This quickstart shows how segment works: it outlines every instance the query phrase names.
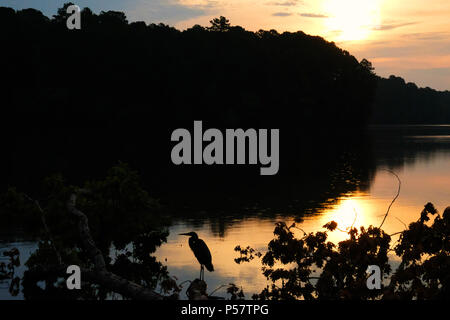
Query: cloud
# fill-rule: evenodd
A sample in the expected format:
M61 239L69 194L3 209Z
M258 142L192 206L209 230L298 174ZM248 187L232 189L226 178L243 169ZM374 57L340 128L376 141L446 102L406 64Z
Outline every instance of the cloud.
M328 18L328 16L327 15L311 13L299 13L299 15L303 17L314 18Z
M450 41L441 41L431 42L424 46L422 42L414 41L415 40L409 41L393 40L382 44L373 43L369 43L359 48L355 47L351 48L351 52L357 53L367 57L395 57L399 59L404 59L408 57L417 57L425 55L429 56L442 55L450 56ZM428 63L437 62L435 57L429 60Z
M275 2L268 2L267 5L276 6L295 6L299 4L303 4L303 1L295 0L287 0L289 1Z
M330 30L327 34L328 37L339 37L343 32L343 30Z
M424 32L420 33L411 33L403 35L406 39L407 38L414 40L449 40L450 38L450 33L448 32Z
M273 13L272 16L283 17L291 16L292 14L293 13L285 12L275 12L277 13Z
M402 27L416 24L419 22L410 22L406 23L390 24L378 25L372 28L372 30L381 31L391 30Z

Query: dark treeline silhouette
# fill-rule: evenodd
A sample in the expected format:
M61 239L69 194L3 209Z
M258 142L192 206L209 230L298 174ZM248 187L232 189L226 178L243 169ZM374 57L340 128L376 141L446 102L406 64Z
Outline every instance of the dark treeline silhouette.
M302 32L280 34L274 30L268 31L249 32L238 26L231 26L225 18L213 20L209 29L197 25L183 32L163 24L128 23L124 13L109 11L97 15L88 9L82 11L82 30L70 30L66 28L67 15L63 7L51 20L35 9L16 11L3 7L0 12L2 47L1 60L5 89L2 101L10 116L16 116L20 122L31 120L31 124L41 121L39 126L112 127L119 125L139 125L164 127L190 123L194 118L210 121L217 126L299 126L307 124L363 125L368 119L371 100L374 94L375 78L368 61L359 62L347 52L319 37L309 36Z
M213 20L208 28L196 25L184 32L163 24L129 23L123 13L110 11L97 14L86 8L81 12L81 30L68 30L66 26L66 4L51 19L34 9L16 11L10 8L0 8L0 30L2 48L0 52L2 124L2 148L7 156L1 159L2 188L12 185L32 190L42 178L59 171L73 183L100 176L120 159L141 172L147 189L167 202L182 207L193 204L219 208L231 205L277 201L285 207L289 202L285 200L319 203L354 189L371 175L369 148L359 134L369 120L370 108L375 93L376 77L368 60L359 62L347 52L319 37L309 36L302 32L280 34L276 30L249 32L238 26L233 26L223 17ZM170 160L170 135L176 127L191 129L194 120L203 120L204 127L227 128L280 128L280 172L274 177L259 177L259 166L174 166ZM346 177L353 172L353 179Z
M424 88L420 88L414 83L406 83L404 79L395 76L391 76L387 79L383 78L379 78L371 122L375 124L446 124L450 123L450 91L437 91L428 87Z

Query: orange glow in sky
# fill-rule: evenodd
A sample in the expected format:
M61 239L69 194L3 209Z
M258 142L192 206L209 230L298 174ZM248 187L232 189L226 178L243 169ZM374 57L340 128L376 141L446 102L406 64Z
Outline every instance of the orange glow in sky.
M421 87L427 86L440 90L450 90L450 1L444 0L330 0L179 0L182 4L203 9L205 14L177 22L176 26L182 29L190 27L195 24L207 25L213 16L225 15L233 25L240 25L249 30L255 31L259 29L285 31L303 31L309 34L321 36L347 50L359 59L366 58L374 64L377 74L386 77L392 74L403 77L408 82L415 82Z

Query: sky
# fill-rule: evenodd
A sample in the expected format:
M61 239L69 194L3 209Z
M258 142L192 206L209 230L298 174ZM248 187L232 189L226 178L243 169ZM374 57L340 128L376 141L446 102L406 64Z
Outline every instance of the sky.
M239 25L251 31L276 29L280 32L300 30L312 35L318 35L336 43L340 47L347 50L359 60L366 58L372 62L378 75L386 77L392 74L403 77L407 82L414 82L421 87L427 86L440 90L450 90L450 0L286 0L71 0L82 8L88 6L95 12L114 10L125 12L130 21L144 21L148 23L165 23L183 30L197 24L206 26L212 18L222 15L227 17L233 25ZM35 8L50 16L68 0L0 0L0 6L8 6L16 9Z

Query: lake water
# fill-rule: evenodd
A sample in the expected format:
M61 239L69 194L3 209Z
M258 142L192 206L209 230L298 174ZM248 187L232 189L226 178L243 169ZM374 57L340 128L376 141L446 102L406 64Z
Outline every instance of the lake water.
M351 226L379 226L388 207L397 192L398 180L389 170L395 171L401 181L400 196L393 205L383 227L389 234L403 230L407 224L418 219L423 206L428 202L432 202L441 213L450 203L450 126L383 126L371 128L372 144L372 155L375 171L365 187L326 201L321 207L316 209L314 213L303 216L298 226L307 232L323 230L322 225L333 220L337 222L340 229L345 229ZM212 254L215 271L211 273L204 271L209 293L222 285L233 283L243 288L247 298L263 289L268 283L262 274L260 260L256 259L248 263L236 264L233 259L239 256L234 250L236 245L250 246L264 253L269 241L273 239L274 224L278 221L292 222L298 219L298 215L281 211L276 214L267 215L255 209L252 215L242 215L238 212L226 214L218 217L174 218L167 243L163 244L155 253L159 260L168 267L169 273L181 282L195 279L199 274L199 265L188 246L188 238L178 233L194 231L208 244ZM34 242L5 242L0 240L0 248L17 246L20 250L22 264L36 247ZM7 290L7 282L0 282L0 299L19 299L23 296L11 297ZM345 233L337 231L330 234L331 241L339 241L346 237ZM216 291L215 295L226 296L225 287ZM19 277L23 272L23 266L18 269Z

